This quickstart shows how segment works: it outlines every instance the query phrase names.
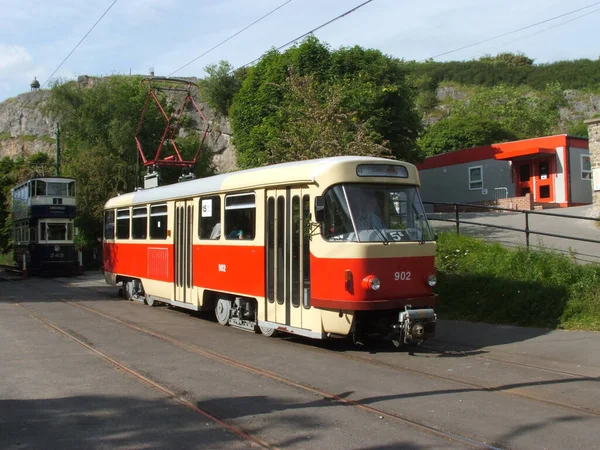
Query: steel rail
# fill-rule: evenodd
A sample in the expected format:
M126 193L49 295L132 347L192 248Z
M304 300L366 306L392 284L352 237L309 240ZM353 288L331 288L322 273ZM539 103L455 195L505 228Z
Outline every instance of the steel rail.
M451 432L441 430L396 413L384 410L360 403L323 390L317 387L295 381L277 374L214 352L196 345L185 344L171 337L125 321L92 308L62 299L63 302L72 306L92 313L137 331L151 336L185 350L207 358L220 361L229 365L270 379L292 387L319 395L327 399L375 414L379 417L387 417L412 426L420 431L474 447L499 450L498 448Z
M120 369L152 387L206 418L211 420L221 427L235 434L244 439L252 442L264 448L271 449L278 449L276 447L259 438L255 437L243 429L217 417L208 411L195 405L191 402L166 387L152 380L131 368L93 347L49 320L40 314L28 308L17 302L13 304L25 310L29 315L80 345Z

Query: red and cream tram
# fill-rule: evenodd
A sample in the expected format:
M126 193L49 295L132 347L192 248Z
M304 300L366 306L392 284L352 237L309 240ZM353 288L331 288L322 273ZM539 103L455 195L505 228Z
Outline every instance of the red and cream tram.
M357 342L369 334L391 339L395 345L423 340L435 334L437 297L432 290L436 282L434 263L436 246L419 194L419 176L414 164L380 158L347 156L285 163L141 190L112 198L105 204L104 227L104 270L107 283L121 286L127 298L153 305L160 303L195 310L214 310L219 323L271 336L279 331L320 339L331 337L353 336Z

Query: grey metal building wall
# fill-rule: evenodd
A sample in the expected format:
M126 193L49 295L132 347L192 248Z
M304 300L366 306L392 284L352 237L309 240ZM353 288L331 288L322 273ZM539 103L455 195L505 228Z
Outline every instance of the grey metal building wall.
M592 204L592 183L591 179L582 179L582 166L581 155L590 155L590 151L586 149L570 147L569 151L570 155L569 158L571 193L571 203L581 203Z
M469 203L495 199L495 187L506 187L508 191L508 197L514 197L515 189L511 173L512 169L507 161L499 161L492 159L423 170L420 171L421 185L421 193L423 201ZM482 166L483 180L483 189L469 190L469 167Z

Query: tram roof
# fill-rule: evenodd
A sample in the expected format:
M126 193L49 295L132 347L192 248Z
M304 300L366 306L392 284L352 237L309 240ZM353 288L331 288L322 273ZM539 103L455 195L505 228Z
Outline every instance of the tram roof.
M232 172L170 185L138 190L109 199L105 204L106 208L125 206L133 204L142 204L190 197L216 192L259 188L295 184L311 184L317 182L327 173L331 172L333 178L346 179L350 182L359 181L354 168L360 163L383 163L391 165L401 165L407 167L409 183L420 185L418 172L415 166L407 162L375 157L351 156L333 157L283 163ZM382 178L370 178L362 177L360 181L365 182L382 181ZM352 174L356 179L352 180ZM407 182L406 178L402 181Z

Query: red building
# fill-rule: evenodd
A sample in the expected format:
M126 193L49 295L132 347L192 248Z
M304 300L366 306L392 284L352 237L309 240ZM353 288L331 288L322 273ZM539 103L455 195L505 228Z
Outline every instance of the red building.
M592 173L588 140L562 134L557 135L458 150L427 158L417 166L420 172L422 186L421 190L423 201L436 202L479 203L495 203L518 209L531 209L536 205L547 207L562 207L592 204Z

